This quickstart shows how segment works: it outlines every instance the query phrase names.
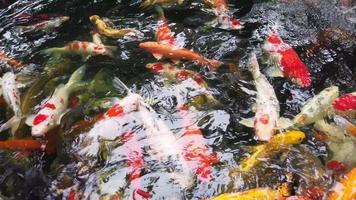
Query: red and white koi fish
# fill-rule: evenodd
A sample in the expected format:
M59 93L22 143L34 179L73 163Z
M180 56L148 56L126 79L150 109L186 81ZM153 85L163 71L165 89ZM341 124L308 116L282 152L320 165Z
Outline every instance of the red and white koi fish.
M198 64L209 68L209 70L215 70L224 63L217 60L212 60L205 57L198 53L192 51L185 48L181 48L167 44L161 44L157 42L144 42L139 44L139 47L153 54L158 60L164 57L170 58L172 60L189 60L194 61Z
M309 100L307 102L302 108L300 113L294 117L293 122L296 126L301 126L310 124L322 119L327 115L328 111L330 108L333 101L337 98L339 94L339 90L337 86L332 86L323 90L318 94Z
M49 99L34 117L30 117L26 120L28 125L32 126L32 130L31 132L32 136L38 137L40 136L44 136L48 131L57 126L63 113L64 113L68 106L68 98L74 87L78 85L84 75L86 68L84 65L75 71L70 78L66 85L62 84L58 86L52 95Z
M189 166L194 169L195 173L200 181L206 182L210 181L212 173L212 164L213 164L219 161L219 159L217 155L213 153L209 152L209 151L205 143L205 140L201 131L195 124L190 121L189 111L187 107L184 106L180 108L179 112L181 115L183 122L183 128L184 134L179 140L182 146L183 151L183 155Z
M242 24L239 19L234 19L229 12L228 7L227 0L208 0L208 3L212 5L215 8L214 11L217 17L216 19L209 23L210 25L214 27L223 29L228 30L238 30L243 28Z
M174 32L172 32L170 28L164 15L164 12L162 8L158 6L156 6L156 9L159 14L160 18L159 22L158 20L156 35L156 41L162 44L169 44L175 46L176 46L176 40L174 36Z
M8 72L3 75L3 76L1 80L0 89L0 96L2 92L2 94L8 106L13 110L14 114L14 116L0 127L0 132L1 132L8 129L8 128L12 128L11 132L12 132L13 135L17 129L22 118L22 114L20 106L20 93L17 87L16 80L16 76L13 72Z
M287 119L280 118L279 114L280 110L279 102L277 98L274 90L272 86L268 81L264 75L260 72L259 65L255 54L253 53L250 58L248 66L249 71L251 72L254 79L255 85L257 91L256 104L256 113L254 119L243 119L239 122L242 124L249 127L254 127L256 136L258 140L267 141L271 139L275 132L278 127L284 127L292 125L292 123L287 123Z
M306 66L299 57L297 53L286 43L282 39L278 34L275 28L271 28L268 35L266 40L263 46L264 51L269 55L270 61L276 66L269 68L268 75L275 77L285 77L289 79L294 83L302 87L307 87L311 85L311 81L310 74Z
M19 26L17 27L20 32L30 32L38 30L47 31L49 31L59 27L65 22L69 20L70 18L67 16L63 16L59 17L45 21L39 22L39 23L27 26Z
M61 48L50 48L42 51L41 53L45 54L58 53L67 53L78 54L84 56L84 57L89 56L95 56L100 55L113 56L113 52L118 48L114 46L106 46L100 43L96 36L94 37L95 41L94 42L80 41L74 41L69 43L65 46Z
M356 117L356 92L351 92L353 93L346 94L336 99L332 104L333 110L338 113L343 113L348 114L352 117Z

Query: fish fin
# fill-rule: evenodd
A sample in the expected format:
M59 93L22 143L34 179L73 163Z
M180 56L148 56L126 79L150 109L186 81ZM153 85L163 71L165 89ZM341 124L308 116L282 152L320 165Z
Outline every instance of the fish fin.
M243 118L238 122L241 124L247 127L253 128L254 126L254 118Z
M80 67L75 71L73 73L65 86L67 89L72 90L72 89L76 88L77 84L79 84L84 76L86 70L86 66L84 65Z
M20 124L21 120L21 118L14 116L11 118L0 127L0 132L4 131L10 128L11 128L11 132L13 136L14 135Z
M64 115L65 116L70 110L71 109L66 109L59 117L57 121L56 120L56 125L60 125L61 123L61 121Z
M60 48L54 47L56 48L50 48L39 51L39 54L42 55L50 55L57 54L61 54L65 53L65 49L64 48Z
M180 63L180 60L174 59L170 60L175 64L176 64L176 65Z
M269 67L268 67L265 72L266 72L266 74L270 77L284 77L284 75L281 69L278 67L274 65Z
M29 126L33 126L33 122L35 117L35 115L31 115L27 117L25 121L25 124Z
M114 77L114 79L112 81L113 87L116 89L120 92L124 91L123 90L127 92L127 93L131 93L131 91L118 77Z
M277 123L277 129L287 129L289 127L293 126L293 124L292 120L291 120L287 118L282 117L280 118L279 119Z
M251 109L255 114L257 110L257 103L253 103L251 107Z
M113 57L114 57L114 55L117 50L117 46L105 46L107 50L108 53L107 54L108 56Z
M162 59L163 55L162 54L154 53L153 52L153 56L158 60Z

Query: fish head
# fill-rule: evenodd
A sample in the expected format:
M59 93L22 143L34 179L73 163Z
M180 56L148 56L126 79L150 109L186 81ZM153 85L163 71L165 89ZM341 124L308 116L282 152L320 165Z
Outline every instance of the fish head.
M339 88L336 86L333 86L329 87L325 89L324 90L326 98L334 100L335 99L339 96Z
M305 138L305 133L300 131L288 131L286 132L278 135L274 138L276 139L278 143L285 145L294 144L298 144L302 142Z
M148 63L147 65L146 63L146 68L152 70L152 72L158 73L163 71L164 69L164 64L160 63Z
M274 134L275 132L276 124L277 124L276 120L273 120L273 118L271 115L267 114L262 114L264 115L257 116L255 117L254 124L256 136L258 140L265 141L269 141Z
M97 20L100 20L100 17L97 15L93 15L89 17L89 18L92 23L96 23Z
M62 16L61 18L61 22L65 22L69 20L71 18L68 16Z
M128 113L133 112L138 110L139 106L143 101L143 99L140 95L135 93L132 93L120 101L120 105L123 107L123 111L124 113Z

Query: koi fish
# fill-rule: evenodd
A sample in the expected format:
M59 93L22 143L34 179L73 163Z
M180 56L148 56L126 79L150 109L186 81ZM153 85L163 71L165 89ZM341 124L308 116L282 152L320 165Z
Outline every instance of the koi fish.
M250 60L248 66L249 71L251 72L254 79L255 85L257 91L256 104L256 113L254 118L250 119L242 119L239 123L249 127L254 127L256 136L258 140L269 141L276 131L277 127L282 127L284 128L292 125L292 123L287 123L289 119L281 118L281 120L279 114L280 110L279 103L274 90L272 86L268 81L264 75L260 72L259 65L255 54L254 53L250 56Z
M66 85L62 84L58 86L52 95L49 99L44 105L37 113L34 117L29 117L27 121L28 125L32 126L31 132L32 136L37 137L43 136L50 130L56 126L59 122L62 114L64 113L68 106L68 99L70 94L74 89L80 85L80 82L84 75L86 68L84 65L75 71L70 78Z
M332 156L328 159L333 160L335 160L343 163L350 167L356 165L356 158L353 154L356 150L356 139L355 137L345 133L345 131L339 128L334 124L332 123L328 123L323 120L319 120L314 124L314 128L326 134L327 136L326 143L328 146Z
M356 92L354 92L352 93L346 94L336 99L332 104L333 110L337 112L338 113L345 113L353 117L356 117Z
M343 130L344 130L351 135L352 135L356 137L356 125L355 125L346 119L338 115L335 115L333 118L335 123L336 123L337 126Z
M335 184L330 195L329 195L327 199L330 200L347 200L356 199L356 189L355 191L356 185L356 168L353 168L349 173L345 175L345 177Z
M131 37L141 38L143 37L143 33L135 29L130 28L120 29L115 29L110 27L97 15L93 15L89 18L91 22L94 25L96 30L101 34L107 37L114 38L114 39L123 38L126 36Z
M289 187L288 187L284 184L283 184L276 190L267 187L265 188L257 188L249 190L243 192L233 193L228 193L222 194L212 198L211 200L257 200L261 199L266 200L281 200L290 195Z
M216 70L219 66L223 64L223 63L217 60L212 60L205 57L200 54L184 48L177 47L167 44L161 44L157 42L144 42L139 44L139 47L153 54L155 58L159 60L163 57L165 57L169 58L173 60L191 60L196 62L197 64L205 66L209 68L209 70Z
M268 143L257 146L256 145L256 150L252 155L248 157L243 160L242 161L240 165L240 169L233 170L233 172L246 172L256 166L265 159L271 157L277 153L284 150L285 149L290 145L298 144L302 142L305 138L305 134L303 132L299 131L287 131L287 132L276 135L274 135Z
M12 58L8 57L4 51L0 51L0 60L8 64L9 65L14 68L21 68L25 66L25 64L24 64L20 61L18 61Z
M263 46L264 51L269 55L270 60L275 66L268 69L267 72L270 76L275 77L285 77L289 79L294 83L302 87L307 87L311 85L311 81L310 74L306 66L299 57L297 53L286 43L282 39L274 28L269 30L269 34Z
M70 18L67 16L61 16L47 21L43 21L36 24L31 25L27 26L18 26L17 29L21 32L31 32L40 30L43 31L49 31L59 27L65 22L69 20Z
M20 122L22 118L22 113L20 107L21 104L20 99L20 93L17 87L16 82L16 76L13 72L8 72L3 75L1 82L2 92L3 98L4 96L5 101L13 111L15 115L0 127L0 132L1 132L9 128L12 128L11 133L14 135L15 132L19 126Z
M158 4L163 5L161 6L170 5L176 3L180 4L179 5L183 4L184 0L145 0L141 3L140 8L144 9L148 7L153 5Z
M115 46L106 46L100 43L89 42L85 41L74 41L69 43L65 46L60 48L52 48L46 49L41 51L42 54L63 53L67 53L78 54L84 56L84 57L102 55L111 56L112 58L114 51L118 48Z
M229 12L228 7L227 1L225 0L207 0L207 2L215 8L214 11L217 17L216 19L209 23L211 26L227 30L238 30L243 28L242 24L241 24L240 20L236 19L233 18Z
M310 124L322 119L326 114L332 103L338 96L339 94L339 90L337 86L332 86L323 90L318 94L312 98L308 100L304 106L302 108L300 113L294 117L293 122L296 126L301 126Z
M174 32L172 32L170 28L164 15L164 12L162 8L158 6L155 7L160 17L160 20L158 21L156 35L156 41L162 44L169 44L175 46L176 46L176 40L174 36Z
M179 111L179 112L183 119L183 128L184 134L179 140L182 145L183 155L189 166L195 170L195 174L197 174L199 180L205 182L209 182L211 178L212 170L212 164L213 164L219 161L219 159L216 154L209 152L207 147L205 144L205 140L201 131L195 124L190 121L189 112L187 107L183 106Z

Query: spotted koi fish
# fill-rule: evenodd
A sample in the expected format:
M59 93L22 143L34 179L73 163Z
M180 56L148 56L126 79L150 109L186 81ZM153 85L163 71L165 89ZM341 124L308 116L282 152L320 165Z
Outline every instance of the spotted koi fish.
M4 51L0 51L0 60L6 63L12 67L15 68L21 68L25 66L26 65L22 63L22 62L9 57L8 57Z
M155 7L160 17L160 20L158 21L156 35L156 41L162 44L169 44L175 46L176 46L176 40L174 36L174 32L172 32L170 28L164 15L164 11L163 10L160 6L157 6Z
M74 41L61 48L52 48L44 50L41 52L42 54L63 53L67 53L78 54L84 56L95 56L100 55L113 56L113 52L118 48L114 46L106 46L100 43L99 44L97 39L96 43L92 42L82 41Z
M347 94L346 94L336 99L332 104L333 109L335 112L349 115L352 117L356 117L356 92L351 93Z
M256 150L253 154L241 161L240 168L233 171L238 172L246 172L256 166L260 163L267 158L271 157L282 150L289 145L298 144L302 142L305 138L305 134L303 132L299 131L287 131L287 132L279 134L273 136L269 142L258 146L256 146Z
M239 122L245 126L254 127L256 136L258 140L265 141L269 141L276 131L277 127L283 127L288 126L293 124L289 123L282 124L288 120L283 118L280 120L279 114L280 110L279 103L274 90L272 86L268 81L264 75L260 72L259 65L255 54L254 53L250 56L250 60L248 66L249 71L251 72L254 79L255 85L257 91L256 104L256 111L255 116L252 120L250 119L243 119Z
M309 100L307 102L302 108L300 113L294 117L293 122L296 126L301 126L310 124L322 119L325 117L329 109L334 101L338 96L339 94L339 90L337 86L332 86L325 89L315 96Z
M31 132L32 136L36 137L40 137L45 135L48 131L57 126L63 113L64 113L68 106L68 98L74 87L78 85L84 75L86 68L84 65L75 71L70 78L66 85L61 84L57 87L53 94L44 105L33 118L31 117L28 118L27 123L28 125L32 126Z
M175 61L180 60L189 60L194 61L198 64L209 68L209 70L216 70L219 66L223 64L223 63L217 60L212 60L205 57L200 54L187 49L183 48L176 47L168 44L161 44L157 42L144 42L139 44L139 47L151 53L158 59L165 57L170 58L170 59Z
M43 31L49 31L59 27L65 22L69 20L70 18L67 16L62 16L60 17L56 17L56 18L45 21L39 22L39 23L27 26L19 26L17 27L20 32L31 32L40 30Z
M8 106L13 110L14 114L14 116L0 127L0 132L1 132L8 129L8 128L12 128L11 132L12 132L13 135L17 129L22 118L22 114L20 106L21 102L20 101L20 93L17 87L16 80L16 75L12 72L8 72L3 75L3 76L1 80L0 89L1 90L0 95L2 94Z
M208 151L203 135L199 127L190 121L189 111L187 107L183 106L179 111L183 121L183 127L184 135L178 140L182 146L183 151L183 155L188 164L191 168L195 170L195 173L200 181L207 182L211 181L212 169L212 164L213 164L219 161L219 159L217 155Z
M214 11L217 17L216 19L209 23L210 25L214 27L223 29L228 30L238 30L243 28L242 24L239 19L234 19L231 15L228 9L228 7L227 0L207 0L208 4L212 5L214 7Z
M180 4L179 5L183 4L184 0L144 0L140 6L143 10L144 9L157 4L164 6L166 5L170 5L176 3Z
M356 189L355 191L356 185L356 168L353 168L350 172L345 175L346 176L339 181L341 182L337 182L332 189L332 191L328 197L327 199L330 200L347 200L356 199Z
M120 29L115 29L110 27L97 15L91 15L89 19L95 27L95 28L99 33L99 34L103 35L107 37L114 38L114 39L123 38L126 36L132 37L141 38L143 37L143 33L135 29L130 28Z
M275 66L270 68L267 72L270 76L275 77L285 77L289 79L294 83L302 87L307 87L311 85L311 81L310 74L306 66L299 57L297 53L286 43L282 39L278 34L275 28L271 28L268 35L266 40L263 46L264 51L268 54L270 60Z

